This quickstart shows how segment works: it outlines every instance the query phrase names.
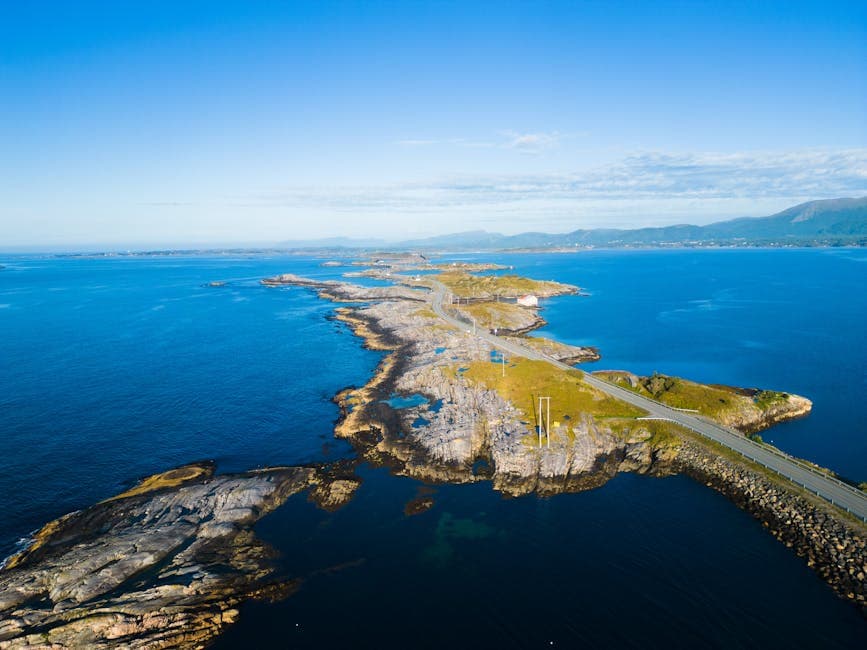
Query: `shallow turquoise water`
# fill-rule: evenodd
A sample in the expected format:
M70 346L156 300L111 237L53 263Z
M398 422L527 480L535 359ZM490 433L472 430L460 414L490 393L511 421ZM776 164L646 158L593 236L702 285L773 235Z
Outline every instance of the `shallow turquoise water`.
M552 647L596 646L637 647L864 647L867 626L854 609L841 601L794 556L724 498L684 477L654 479L625 475L592 492L548 498L502 499L486 485L437 487L433 510L407 519L402 506L416 494L420 484L367 467L357 498L338 513L323 513L298 496L260 523L259 533L282 551L285 574L307 578L298 594L278 605L245 605L241 621L222 641L222 646L373 647ZM18 258L0 259L0 406L0 553L11 552L17 539L53 517L105 498L146 474L197 459L215 458L221 471L334 459L352 454L330 436L338 411L330 399L341 387L364 383L380 357L329 317L333 308L306 289L263 289L257 278L284 271L332 279L345 269L321 268L321 260L295 257L126 259ZM864 434L867 360L864 251L735 251L597 251L572 255L497 255L522 274L578 283L591 295L546 301L547 333L567 342L598 345L604 358L597 366L672 373L703 381L790 390L815 400L811 417L776 428L766 436L782 447L863 480L867 477L867 438ZM203 286L211 280L230 280L224 288Z

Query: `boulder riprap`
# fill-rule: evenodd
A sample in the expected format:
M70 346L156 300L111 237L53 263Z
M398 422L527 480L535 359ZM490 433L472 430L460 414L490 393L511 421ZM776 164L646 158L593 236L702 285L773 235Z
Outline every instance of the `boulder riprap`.
M683 444L676 462L679 470L725 495L764 524L771 534L806 560L807 564L841 596L857 604L863 614L867 617L867 530L863 524L853 518L843 517L824 501L806 492L796 493L783 481L757 467L732 460L692 441Z
M314 468L278 468L233 475L214 475L213 466L203 462L154 476L122 495L51 522L38 532L29 548L11 559L0 573L0 648L185 648L202 647L238 616L237 606L246 599L281 597L292 591L295 581L277 576L271 562L274 552L250 532L253 524L292 495L317 481Z

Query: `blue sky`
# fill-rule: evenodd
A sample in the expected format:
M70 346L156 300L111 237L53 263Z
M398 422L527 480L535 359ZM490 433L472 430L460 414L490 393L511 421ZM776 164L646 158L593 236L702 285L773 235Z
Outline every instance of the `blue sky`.
M0 246L269 243L290 239L337 236L402 238L480 228L500 232L695 223L770 213L802 200L867 194L867 5L862 2L491 2L309 2L3 2L0 57Z

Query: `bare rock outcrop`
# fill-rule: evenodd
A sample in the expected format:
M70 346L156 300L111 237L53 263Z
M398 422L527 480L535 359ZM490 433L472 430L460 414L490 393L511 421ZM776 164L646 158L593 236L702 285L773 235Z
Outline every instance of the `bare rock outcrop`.
M250 532L254 522L315 481L315 470L304 468L278 468L235 475L214 476L211 464L198 464L151 477L127 493L51 522L37 533L30 547L10 560L0 574L0 648L201 648L238 616L237 605L249 598L270 598L285 595L295 587L293 581L276 576L270 561L274 552Z
M464 379L461 372L463 364L492 362L490 344L462 330L444 326L432 311L406 301L384 301L338 311L338 318L346 322L373 348L390 351L366 386L345 390L335 398L344 415L336 427L336 435L351 440L366 458L391 465L396 472L431 481L465 482L492 480L494 488L512 495L534 492L546 494L597 487L622 470L667 472L668 457L644 439L633 440L586 414L580 422L558 424L542 446L528 443L529 428L524 414L495 391ZM532 339L553 356L575 356L581 349L541 339ZM422 395L422 404L400 408L389 406L390 396ZM488 468L483 473L473 469L479 462Z
M425 291L402 286L366 287L354 284L330 280L314 280L291 274L282 274L261 280L262 285L271 287L288 286L299 286L318 290L320 297L338 302L358 302L398 300L402 301L423 302L426 295Z

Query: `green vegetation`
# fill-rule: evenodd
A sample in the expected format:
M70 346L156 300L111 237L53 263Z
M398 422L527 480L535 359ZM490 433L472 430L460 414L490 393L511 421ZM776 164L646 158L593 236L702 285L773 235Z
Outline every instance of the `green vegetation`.
M753 398L757 406L763 410L765 410L773 406L784 403L788 400L789 395L786 393L768 390L761 390Z
M437 315L431 308L427 307L423 307L413 312L413 315L425 318L432 319L440 319Z
M650 434L650 438L646 441L655 448L679 446L680 439L674 430L675 425L673 423L659 420L648 420L635 423L631 426L633 431L640 427L647 430Z
M147 477L125 492L109 498L105 502L112 501L143 494L170 487L176 487L202 477L210 476L213 472L213 468L209 465L203 465L191 464Z
M742 398L736 390L726 387L705 385L678 378L655 373L650 377L638 378L637 386L631 386L627 374L623 373L610 372L608 373L597 373L600 377L675 408L697 411L709 417L715 417L732 408L737 408Z
M494 302L486 302L461 305L457 308L469 317L475 320L479 327L489 329L496 328L513 330L526 328L536 321L535 315L527 310L512 303Z
M625 419L619 422L611 421L607 423L613 433L625 440L638 439L648 443L653 449L679 447L681 439L676 430L679 426L671 422L659 420L645 420Z
M554 295L568 291L572 288L556 282L534 280L515 275L496 276L492 275L475 275L458 271L449 271L439 275L435 278L446 286L456 297L489 299L497 296L506 297L517 297L525 294L548 295Z
M539 396L550 396L551 420L559 422L577 421L583 412L598 418L634 418L644 415L643 411L626 403L610 397L584 383L578 371L562 371L543 361L515 358L506 368L504 378L502 366L488 362L471 362L463 373L463 377L472 383L479 384L496 391L505 399L521 411L526 421L532 423L527 427L532 430Z

